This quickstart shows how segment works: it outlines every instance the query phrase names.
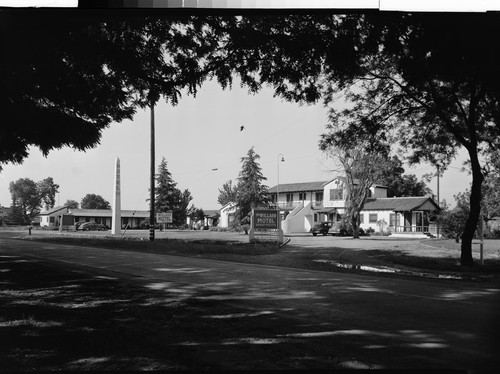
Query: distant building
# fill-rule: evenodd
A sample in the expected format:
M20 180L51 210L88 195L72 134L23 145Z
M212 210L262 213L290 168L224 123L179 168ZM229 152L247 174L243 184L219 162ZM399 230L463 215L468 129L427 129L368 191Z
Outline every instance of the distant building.
M61 221L62 215L69 215L73 217L73 224L88 222L94 222L103 224L110 229L112 222L112 209L75 209L64 206L59 206L44 212L40 213L40 227L46 227L59 226ZM121 210L121 228L127 227L132 229L141 227L144 221L149 218L149 211Z
M186 219L186 222L189 228L193 228L198 229L208 227L208 228L218 226L219 222L220 214L219 210L204 210L204 218L201 220L197 221L188 216Z

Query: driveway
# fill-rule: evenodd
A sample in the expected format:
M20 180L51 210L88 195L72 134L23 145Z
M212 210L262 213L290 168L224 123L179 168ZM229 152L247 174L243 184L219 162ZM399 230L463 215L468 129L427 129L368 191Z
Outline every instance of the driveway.
M183 327L147 331L138 339L145 344L162 336L169 346L183 347L182 368L194 368L202 361L204 368L229 369L335 368L382 369L408 368L431 369L466 369L493 372L498 366L499 304L500 289L490 285L487 289L481 284L446 281L398 279L242 264L194 258L189 258L13 240L0 238L1 277L7 279L15 267L21 272L28 265L36 275L37 264L49 275L52 268L54 272L78 273L85 279L108 279L117 288L124 283L151 299L168 301L163 313L169 316L175 307L175 315L184 315ZM114 358L107 357L102 365L89 368L109 368ZM56 362L49 369L68 367L68 361ZM3 352L10 352L14 343L2 342ZM58 283L71 285L73 290L78 290L78 280ZM161 353L150 354L149 359L161 360ZM11 287L5 280L2 286L5 294ZM90 357L84 356L70 361L74 364ZM0 326L8 326L8 321L3 321ZM115 309L107 318L114 318Z

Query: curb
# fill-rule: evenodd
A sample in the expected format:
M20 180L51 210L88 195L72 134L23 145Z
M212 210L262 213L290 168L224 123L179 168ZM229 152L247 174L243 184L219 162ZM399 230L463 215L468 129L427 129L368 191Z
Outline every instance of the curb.
M316 262L326 263L337 267L346 269L351 270L357 270L380 273L398 274L401 275L414 276L426 278L439 279L462 280L479 280L490 279L494 277L492 275L480 276L482 275L469 276L465 276L454 274L436 273L399 269L382 266L381 267L362 265L358 265L342 263L337 262L329 260L312 260Z

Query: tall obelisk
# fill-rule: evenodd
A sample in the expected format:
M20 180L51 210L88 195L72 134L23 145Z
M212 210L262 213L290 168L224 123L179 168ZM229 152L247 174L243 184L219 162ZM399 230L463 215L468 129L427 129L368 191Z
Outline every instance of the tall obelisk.
M117 156L115 165L114 190L113 198L112 223L112 235L121 234L121 202L120 179L120 161Z

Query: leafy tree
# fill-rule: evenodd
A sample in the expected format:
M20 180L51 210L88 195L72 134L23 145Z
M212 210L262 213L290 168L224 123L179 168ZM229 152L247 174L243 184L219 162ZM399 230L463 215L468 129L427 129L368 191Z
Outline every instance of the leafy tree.
M481 206L484 220L487 224L491 220L500 216L500 155L492 155L486 162L485 179L482 188L482 194L483 198Z
M426 185L425 181L419 180L417 178L414 174L404 174L405 170L399 157L394 156L386 162L389 162L383 174L378 177L377 182L378 183L388 187L388 197L424 196L433 193Z
M189 203L192 199L191 192L187 189L182 191L177 188L177 184L173 179L171 174L168 169L166 159L163 157L161 162L158 168L158 172L155 178L156 179L155 198L155 211L160 212L172 211L173 217L173 224L178 227L185 224L188 212L188 207Z
M217 59L207 59L219 49L214 30L207 25L208 19L201 17L166 17L135 15L130 17L124 12L110 16L93 13L88 14L45 10L42 17L39 12L18 12L5 10L0 13L0 39L5 53L0 61L0 83L9 90L0 90L0 98L3 124L0 128L0 165L10 162L20 163L27 157L30 146L37 146L45 156L52 150L67 146L83 151L98 146L102 131L112 123L132 118L138 105L144 108L162 97L173 104L177 104L182 89L193 95L201 83L217 65Z
M217 200L219 204L223 206L230 202L236 202L237 190L236 186L232 186L232 180L228 180L230 181L225 182L222 187L219 191L219 195Z
M472 256L472 240L479 216L483 175L478 154L498 154L500 143L500 76L497 57L500 53L500 45L491 42L491 36L500 33L500 14L467 14L388 13L318 14L283 17L241 18L226 26L232 31L227 58L235 62L235 71L252 91L257 91L266 83L274 86L276 94L288 100L311 102L317 101L322 97L330 110L328 134L346 140L383 139L407 151L409 162L427 161L444 169L461 147L468 151L472 173L472 183L469 206L470 212L462 235L461 264L470 266L474 264ZM346 102L346 110L337 110L335 104L341 96ZM232 78L222 75L222 81L230 82Z
M252 209L262 206L267 206L269 201L267 194L268 187L262 184L262 182L268 179L263 176L261 167L258 161L261 157L254 151L253 147L247 152L247 156L241 158L242 167L240 173L239 173L236 198L236 219L240 224L244 224L248 223L248 217Z
M193 204L189 209L187 214L191 219L192 222L195 223L199 221L203 221L205 217L205 214L202 208L196 208Z
M457 243L459 242L465 227L469 213L469 196L470 192L463 193L460 193L454 196L457 203L456 207L450 211L446 206L437 217L437 221L440 226L445 237L454 238Z
M53 208L55 204L55 196L59 189L59 185L55 184L52 177L49 177L37 183L37 189L42 201L43 205L46 210Z
M359 225L360 213L364 206L369 195L370 189L380 177L389 167L389 163L382 148L369 150L370 149L361 145L354 147L337 144L333 149L329 144L323 144L331 153L333 157L339 161L345 174L344 183L340 187L346 190L345 203L345 212L343 216L343 220L345 225L352 228L354 238L359 238Z
M37 183L28 178L21 178L14 182L10 182L9 187L12 200L11 210L12 216L12 221L19 223L27 223L34 219L40 212L43 205L46 209L50 209L54 207L55 199L55 195L58 191L59 185L55 184L52 178L49 177Z
M69 199L65 202L64 206L66 206L71 209L78 209L79 205L79 203L78 202L74 200Z
M92 194L86 194L82 199L80 205L82 209L111 209L111 204L100 195Z

